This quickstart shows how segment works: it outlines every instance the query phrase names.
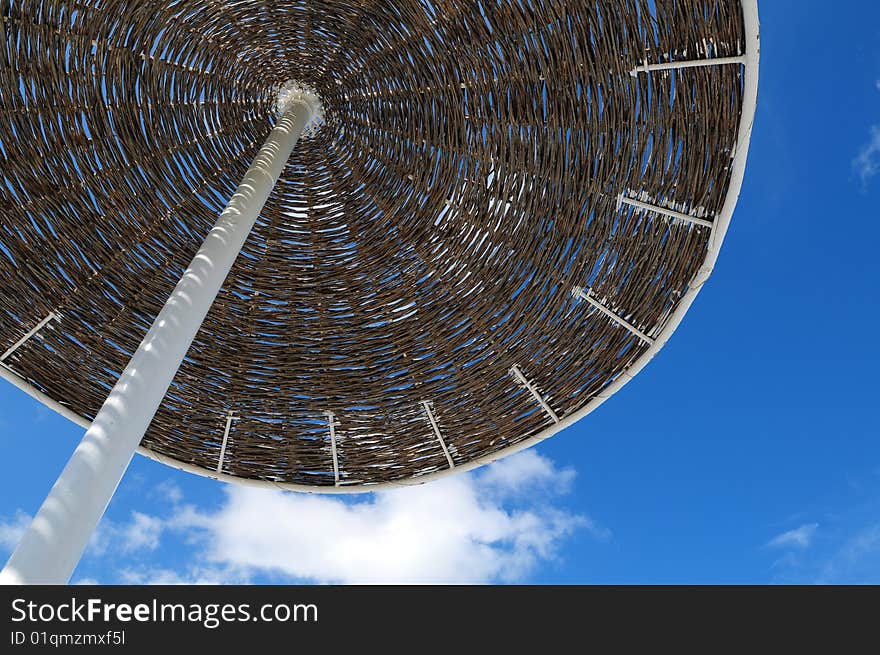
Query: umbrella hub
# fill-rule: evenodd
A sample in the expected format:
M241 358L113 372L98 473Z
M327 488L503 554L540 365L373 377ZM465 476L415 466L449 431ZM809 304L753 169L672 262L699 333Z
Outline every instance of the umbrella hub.
M297 104L304 106L309 113L302 135L304 137L311 136L324 124L324 110L322 101L316 90L312 87L296 80L289 80L280 86L277 93L276 110L279 116L291 109Z

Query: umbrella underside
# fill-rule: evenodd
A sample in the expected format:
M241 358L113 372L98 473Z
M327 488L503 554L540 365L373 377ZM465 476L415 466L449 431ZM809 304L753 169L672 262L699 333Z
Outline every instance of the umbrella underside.
M324 125L298 145L141 444L144 453L197 472L317 490L354 489L419 479L479 463L542 438L597 405L662 345L711 267L736 198L730 189L743 121L748 32L739 0L447 1L286 3L189 1L165 2L78 1L0 3L0 348L0 373L87 422L94 416L274 124L277 90L291 78L315 87L324 105Z

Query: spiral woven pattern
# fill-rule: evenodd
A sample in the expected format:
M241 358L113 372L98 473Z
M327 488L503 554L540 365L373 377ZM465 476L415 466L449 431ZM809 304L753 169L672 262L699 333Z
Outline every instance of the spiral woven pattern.
M88 421L96 412L275 123L276 91L288 80L302 80L321 94L325 124L300 141L141 444L145 451L207 472L303 487L357 487L417 478L471 462L533 437L586 406L649 349L706 261L714 220L726 202L743 106L743 67L739 63L652 70L646 65L744 56L744 23L740 0L449 0L277 2L237 1L0 0L0 347L2 366Z

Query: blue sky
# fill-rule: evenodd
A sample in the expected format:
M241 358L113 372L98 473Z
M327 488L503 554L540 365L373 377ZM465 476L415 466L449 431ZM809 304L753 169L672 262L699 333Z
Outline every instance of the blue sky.
M877 374L880 345L871 328L880 317L878 260L880 179L880 4L864 0L830 3L813 0L762 0L762 56L758 111L743 191L715 272L671 341L633 382L583 421L528 453L490 468L412 490L351 500L249 491L182 473L136 456L73 580L105 583L167 581L269 582L438 581L585 583L675 583L880 582L880 427ZM26 516L34 513L83 432L4 382L0 385L0 554L7 555Z

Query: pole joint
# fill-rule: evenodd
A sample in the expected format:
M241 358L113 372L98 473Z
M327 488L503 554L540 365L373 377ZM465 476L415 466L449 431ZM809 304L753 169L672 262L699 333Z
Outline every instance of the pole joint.
M323 104L317 92L313 87L295 80L288 80L277 90L276 109L279 117L299 106L305 108L308 114L302 133L303 138L311 136L323 125L324 113Z

